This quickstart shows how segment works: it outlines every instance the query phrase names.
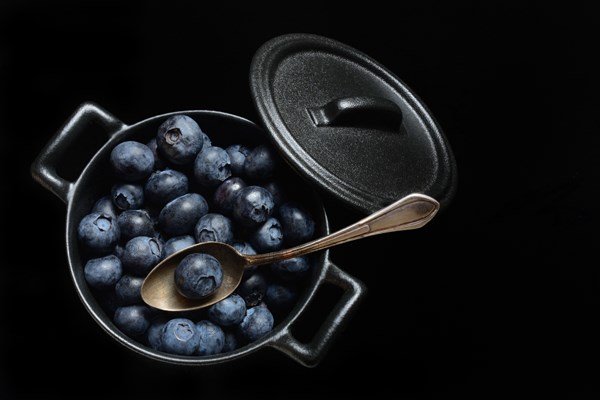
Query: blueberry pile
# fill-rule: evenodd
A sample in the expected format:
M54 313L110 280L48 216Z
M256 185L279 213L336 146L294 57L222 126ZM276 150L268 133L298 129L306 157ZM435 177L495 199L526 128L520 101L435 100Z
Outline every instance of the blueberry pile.
M79 221L77 233L84 260L84 277L94 295L116 327L128 336L153 349L171 354L191 356L213 355L234 350L264 336L290 311L306 283L311 267L310 255L247 269L238 289L227 298L207 308L195 311L174 313L154 309L143 302L140 292L144 278L158 262L176 251L199 242L218 241L230 244L242 253L255 254L291 247L312 239L315 234L315 222L308 208L292 196L293 190L280 175L282 160L269 144L230 143L227 147L216 146L194 119L183 113L166 117L152 138L146 143L134 140L122 141L111 150L109 163L112 178L109 189L98 197L87 214Z

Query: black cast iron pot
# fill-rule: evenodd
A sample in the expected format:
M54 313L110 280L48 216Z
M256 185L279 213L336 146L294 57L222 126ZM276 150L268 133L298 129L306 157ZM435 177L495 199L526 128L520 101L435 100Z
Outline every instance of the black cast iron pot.
M183 111L195 119L218 146L235 141L272 142L287 162L287 179L298 181L299 193L311 193L303 201L309 204L318 225L316 235L323 236L329 233L326 213L313 187L368 215L411 193L423 193L438 200L443 211L456 191L456 167L453 154L440 127L416 94L391 72L364 53L331 39L311 34L287 34L269 40L255 53L250 70L250 88L265 131L257 125L240 117L216 111ZM66 242L70 271L78 294L93 318L115 339L132 350L154 359L180 364L201 365L233 360L267 346L274 347L306 366L316 366L366 293L365 285L330 262L327 250L315 255L310 282L293 310L266 337L230 353L207 357L186 357L169 355L152 350L122 334L114 325L93 296L84 279L82 260L75 230L79 221L109 184L108 159L111 149L121 141L134 139L147 142L169 114L159 115L129 126L93 103L84 103L42 151L32 168L34 178L67 204ZM292 333L301 315L326 283L338 286L343 293L312 339L307 342L297 340ZM73 142L83 137L91 125L100 126L109 137L80 173L67 178L56 168L73 154L67 154Z
M318 364L366 293L363 283L343 271L331 262L326 251L322 251L313 258L309 283L291 312L275 326L270 333L258 340L231 352L212 356L178 356L154 350L127 336L117 328L86 282L84 275L84 255L78 243L77 226L82 217L89 212L93 204L111 186L111 175L108 163L110 152L114 146L125 140L136 140L147 142L156 134L159 124L174 113L155 116L132 125L127 125L96 104L83 103L79 108L49 142L32 165L32 175L38 182L65 202L67 207L66 235L65 239L70 273L77 292L86 309L100 326L118 342L136 352L153 359L171 363L191 365L206 365L233 360L268 346L283 352L303 365L311 367ZM213 144L223 146L234 143L258 144L267 142L264 132L255 124L241 117L217 111L182 111L196 120L212 140ZM342 289L343 293L312 339L307 344L297 340L291 332L299 317L315 297L318 291L325 284L331 284ZM107 141L95 154L76 179L70 180L61 176L58 166L75 151L74 147L94 125L102 128L107 136ZM326 213L317 195L291 170L285 172L286 179L295 179L302 189L297 193L310 193L300 200L308 206L316 220L316 236L323 236L329 233Z

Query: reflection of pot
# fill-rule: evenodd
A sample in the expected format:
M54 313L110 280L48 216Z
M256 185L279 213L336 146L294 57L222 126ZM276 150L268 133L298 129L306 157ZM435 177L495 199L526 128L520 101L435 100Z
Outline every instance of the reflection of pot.
M266 336L234 351L213 356L187 357L167 354L153 350L122 333L113 323L102 307L85 281L83 256L77 238L77 225L102 193L107 193L110 184L108 158L113 147L124 140L136 140L147 142L157 130L159 125L169 114L152 117L136 124L128 126L103 109L92 103L84 103L72 116L41 152L32 167L33 176L41 184L67 204L66 243L70 272L80 298L87 310L101 327L120 343L137 352L154 359L178 364L203 365L233 360L267 346L276 348L306 366L314 366L319 362L334 339L366 293L366 289L360 281L344 272L330 261L327 251L319 252L313 259L312 274L305 290L290 313ZM196 120L209 135L216 146L237 143L257 144L268 140L258 126L243 118L221 112L209 111L186 111L185 113ZM324 284L331 284L342 289L343 293L331 313L323 322L312 340L308 343L299 342L292 334L292 330L300 316ZM70 146L94 124L100 125L108 135L108 140L96 153L77 178L71 181L62 177L57 171L58 165L63 161ZM308 186L304 192L312 194L299 199L309 207L315 218L317 225L315 235L321 236L330 233L325 211L317 195ZM304 184L299 177L290 171L286 173L286 179L298 179L298 185Z

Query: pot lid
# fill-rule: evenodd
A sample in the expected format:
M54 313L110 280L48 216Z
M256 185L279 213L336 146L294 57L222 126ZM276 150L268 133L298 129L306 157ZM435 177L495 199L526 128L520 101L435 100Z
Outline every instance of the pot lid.
M426 194L438 200L443 208L453 195L456 183L456 169L453 156L442 131L426 107L404 83L387 69L365 54L333 39L310 34L286 34L267 41L256 52L251 63L250 86L259 115L281 153L295 170L326 192L365 213L372 213L400 198L415 192Z

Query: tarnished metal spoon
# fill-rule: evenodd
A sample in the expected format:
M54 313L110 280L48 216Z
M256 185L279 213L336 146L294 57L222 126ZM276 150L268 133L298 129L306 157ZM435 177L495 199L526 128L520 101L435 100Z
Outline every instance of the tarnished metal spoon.
M255 255L246 255L240 253L230 245L219 242L202 242L180 250L158 263L145 278L141 290L141 295L144 302L155 308L167 311L189 311L209 306L225 298L235 291L241 281L245 267L268 264L281 260L303 255L355 240L379 234L420 228L430 221L439 209L439 202L426 195L415 193L405 197L349 226L328 235L300 245L278 251ZM178 264L183 258L192 253L207 253L215 257L220 261L223 272L223 280L221 286L209 296L200 300L188 299L179 293L175 285L174 273Z

